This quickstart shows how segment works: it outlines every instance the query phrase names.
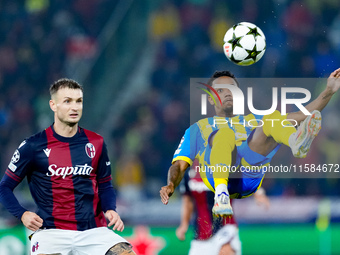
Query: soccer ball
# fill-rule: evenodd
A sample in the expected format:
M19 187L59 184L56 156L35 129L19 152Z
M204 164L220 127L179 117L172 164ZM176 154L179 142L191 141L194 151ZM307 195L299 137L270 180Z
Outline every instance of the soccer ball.
M266 47L266 41L265 36L261 29L255 25L251 23L247 22L242 22L235 25L229 29L226 33L224 37L224 41L223 50L227 58L234 63L238 65L245 66L251 65L255 63L261 59L264 54Z

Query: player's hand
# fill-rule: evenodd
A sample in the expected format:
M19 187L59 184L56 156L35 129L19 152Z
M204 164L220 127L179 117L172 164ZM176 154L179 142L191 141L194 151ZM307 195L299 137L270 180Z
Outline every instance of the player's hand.
M331 90L331 93L335 93L340 87L340 68L338 68L338 69L331 73L327 81L327 88Z
M170 197L171 197L174 192L174 186L171 182L169 185L165 186L162 187L160 191L160 194L161 200L163 203L163 204L167 205Z
M185 236L187 232L188 229L188 225L184 224L181 224L176 230L176 235L179 240L183 241L185 240Z
M35 231L39 229L43 225L43 221L36 213L28 211L27 211L22 215L21 220L26 228L27 228L32 231Z
M113 230L116 230L122 232L124 229L124 224L120 217L118 213L113 210L108 210L105 212L105 216L109 221L108 227L110 227L114 225Z

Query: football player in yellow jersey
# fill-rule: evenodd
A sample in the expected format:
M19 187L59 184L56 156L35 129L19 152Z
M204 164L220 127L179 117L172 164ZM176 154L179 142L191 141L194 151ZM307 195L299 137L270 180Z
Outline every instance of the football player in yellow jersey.
M313 140L321 128L321 116L320 111L327 105L333 94L340 88L340 67L329 76L326 87L317 98L305 107L312 115L305 116L301 111L282 115L277 111L269 115L259 117L252 114L245 116L233 115L233 97L230 90L219 85L224 84L238 86L238 82L232 73L228 71L218 71L214 73L208 83L212 88L215 88L223 104L216 104L213 98L209 97L209 101L215 108L216 116L198 121L187 129L173 158L172 164L168 172L168 184L160 189L161 200L164 204L168 203L170 197L182 179L186 170L192 163L195 158L199 159L199 171L204 182L215 194L215 204L212 212L217 215L233 215L230 198L243 198L252 195L261 185L265 172L262 168L268 166L272 158L282 144L290 147L294 156L301 158L305 157ZM241 178L228 178L231 170L240 172ZM292 124L288 125L289 120L295 120L299 125L297 129ZM254 166L258 167L251 171L244 171ZM245 124L250 121L255 122L250 126ZM263 125L255 125L260 119ZM275 122L269 120L280 120ZM282 124L285 120L285 125Z

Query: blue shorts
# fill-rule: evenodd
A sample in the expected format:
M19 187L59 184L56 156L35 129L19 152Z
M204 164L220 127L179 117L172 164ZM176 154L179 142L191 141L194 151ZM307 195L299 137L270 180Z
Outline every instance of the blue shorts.
M272 158L277 152L281 145L279 144L266 156L264 156L255 152L250 149L248 144L252 137L255 130L254 130L247 139L239 146L235 147L236 157L235 162L231 168L230 167L228 182L228 190L231 198L241 199L250 196L254 193L261 187L262 181L264 177L265 171L261 168L264 166L268 166ZM206 173L207 178L212 187L214 187L214 179L212 174ZM210 146L207 146L209 156L211 150ZM207 153L205 156L207 157Z

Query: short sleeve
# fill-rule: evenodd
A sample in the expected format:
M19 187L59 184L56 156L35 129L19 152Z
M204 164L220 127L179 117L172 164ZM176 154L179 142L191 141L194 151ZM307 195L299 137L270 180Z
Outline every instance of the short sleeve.
M187 129L183 137L182 138L180 143L177 149L174 154L172 162L173 163L178 160L182 160L187 162L190 165L192 165L193 161L195 158L197 154L199 149L197 145L198 135L200 134L198 125L196 123Z

